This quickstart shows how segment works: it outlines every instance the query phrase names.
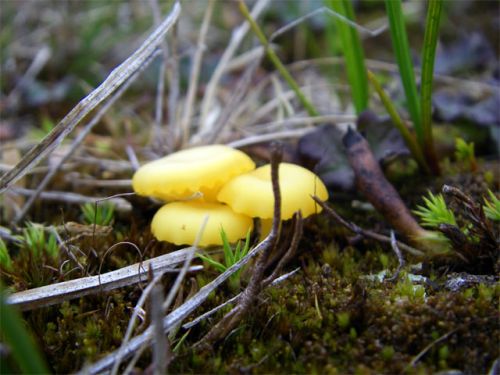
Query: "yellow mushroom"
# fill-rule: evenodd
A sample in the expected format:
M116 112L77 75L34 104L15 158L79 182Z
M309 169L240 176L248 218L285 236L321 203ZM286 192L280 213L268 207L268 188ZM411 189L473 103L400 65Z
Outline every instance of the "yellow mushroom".
M237 214L229 207L220 203L193 201L188 201L184 202L175 202L164 205L154 216L151 225L151 229L154 236L159 240L166 241L179 245L193 245L202 225L204 219L208 214L208 221L198 245L202 246L217 245L221 245L222 241L220 233L222 227L226 234L229 242L235 242L240 239L245 237L248 232L253 226L253 219L243 214Z
M216 196L221 187L232 178L240 174L253 170L255 165L251 158L241 151L222 145L209 145L180 151L169 155L163 158L147 163L137 170L132 179L133 190L139 195L155 197L167 201L188 199L198 193L202 193L204 201L215 201Z
M218 200L230 206L235 212L263 219L269 219L273 217L274 199L271 180L271 165L265 165L250 172L237 176L224 185L217 196ZM310 197L315 194L322 200L328 200L328 192L322 181L312 172L298 165L287 163L281 163L279 167L279 184L282 198L281 211L281 219L286 220L291 218L295 212L300 210L304 218L320 211L323 209Z

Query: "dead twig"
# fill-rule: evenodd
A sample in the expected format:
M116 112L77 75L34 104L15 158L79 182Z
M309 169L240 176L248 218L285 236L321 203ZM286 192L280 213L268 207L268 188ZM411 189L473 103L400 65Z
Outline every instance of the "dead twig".
M401 271L405 265L405 261L401 252L398 246L396 239L395 234L393 230L391 230L390 235L391 243L391 247L395 254L396 254L398 261L398 266L393 276L387 279L388 281L393 282L397 281L398 278Z
M118 351L117 359L111 371L111 375L115 375L118 371L119 366L121 362L123 348L128 341L129 341L135 327L136 322L139 315L143 310L142 308L155 285L159 283L165 272L156 272L156 274L151 281L142 292L142 293L134 308L133 313L130 319L121 345ZM149 266L148 272L150 274L154 274L154 272ZM138 350L139 354L143 351Z
M289 139L299 138L313 131L315 128L306 128L304 129L297 129L267 134L251 136L241 139L227 143L228 146L235 148L240 148L242 147L260 143L269 142L274 140Z
M180 128L177 127L178 123L178 105L180 81L179 62L177 29L177 25L174 25L172 33L168 36L170 45L172 46L171 51L172 56L167 67L169 82L168 110L170 134L167 139L171 141L168 144L170 152L174 151L178 146L180 139Z
M103 188L116 189L125 189L132 190L132 179L110 179L102 180L91 178L81 178L78 173L69 173L65 176L65 180L71 183L75 186L82 186Z
M410 368L415 366L416 363L433 347L437 344L445 340L453 334L457 332L461 327L456 328L450 331L438 338L433 341L424 348L413 358L409 364L405 367L404 372Z
M169 55L168 45L164 39L160 44L162 62L159 69L155 110L155 121L150 141L156 143L161 142L162 138L163 115L164 109L165 85L165 79L167 68L167 59ZM161 22L161 11L157 0L150 0L149 2L152 10L155 28L159 26ZM158 144L154 145L158 147Z
M323 6L307 14L298 18L282 27L273 33L269 39L271 41L291 29L295 27L306 20L313 17L318 14L325 14L331 17L336 18L343 22L347 24L351 27L362 33L366 34L372 37L376 36L383 32L387 28L387 24L382 25L376 29L372 30L354 22L342 15L325 6Z
M278 275L287 263L295 256L303 231L303 221L301 212L300 211L295 214L295 220L292 239L289 247L285 254L281 258L277 265L274 269L270 276L263 280L263 287L267 287L271 283L278 277Z
M85 273L85 267L79 262L77 258L70 249L66 245L65 241L62 240L60 236L55 227L51 226L53 227L50 227L51 231L56 238L57 241L59 245L70 259L75 263L80 270L83 276Z
M312 198L324 209L326 213L333 217L336 221L354 233L362 236L368 238L381 242L386 243L391 243L391 238L381 234L368 230L362 228L351 222L349 222L344 219L331 207L327 203L322 201L318 197L314 196ZM396 241L397 246L402 249L413 255L421 257L425 255L422 251L407 245L399 241Z
M238 305L227 314L194 346L197 348L204 348L224 337L235 327L249 310L257 297L263 286L264 274L269 256L276 243L278 236L281 218L281 196L280 192L278 172L283 152L281 147L274 142L271 155L271 177L274 200L274 209L272 227L271 231L268 237L270 240L267 247L263 248L261 253L254 266L250 280L247 287L242 293Z

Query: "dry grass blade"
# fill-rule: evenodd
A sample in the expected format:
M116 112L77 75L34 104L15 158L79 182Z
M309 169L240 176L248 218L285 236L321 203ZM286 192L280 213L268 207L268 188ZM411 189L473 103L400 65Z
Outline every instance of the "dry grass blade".
M147 270L150 264L154 272L180 272L173 267L184 261L192 248L187 248L151 259L100 275L81 278L15 293L9 296L8 301L9 304L16 305L22 310L28 310L60 303L67 300L80 297L94 293L112 290L121 287L144 281L147 274Z
M375 29L371 29L358 24L354 22L342 15L325 6L323 6L305 15L298 18L282 27L278 30L273 33L269 39L270 42L277 38L277 37L294 28L305 21L319 14L326 14L329 16L336 18L340 20L351 27L363 33L373 37L377 36L387 29L387 25L385 24Z
M218 85L221 78L225 71L227 66L238 47L249 30L250 26L248 22L244 22L243 24L233 31L229 44L225 50L207 86L205 95L201 107L201 115L199 131L197 135L201 139L204 134L208 134L211 130L210 125L207 120L215 98ZM253 19L256 19L268 4L270 0L259 0L255 5L251 13Z
M68 161L87 136L99 122L107 111L121 96L140 73L154 58L156 54L151 54L138 70L134 72L130 78L117 90L113 96L106 101L91 120L86 124L84 128L75 138L72 142L69 148L55 164L49 167L49 171L38 185L34 193L29 198L21 210L14 219L14 224L19 223L24 218L35 201L37 200L41 193L64 164L67 160Z
M163 308L162 310L163 290L161 284L156 284L152 289L150 302L151 312L151 317L154 334L153 355L154 374L166 374L169 361L170 363L171 357L170 346L167 337L163 331L162 326Z
M123 198L119 197L109 197L111 198L85 196L80 194L62 191L49 191L40 193L40 199L50 201L62 202L72 204L76 204L95 203L104 200L106 200L114 205L116 211L127 213L132 210L132 206L130 202ZM31 196L36 193L36 190L21 188L15 188L8 190L12 193L27 196ZM135 193L125 193L120 195L135 195Z
M255 144L273 141L284 139L290 139L299 138L313 131L315 128L305 128L301 129L297 129L267 134L257 135L247 137L242 139L227 143L228 146L235 148L239 148L250 145Z
M210 143L220 143L221 134L228 125L236 119L234 109L241 103L245 101L245 97L249 89L251 83L251 79L261 60L259 58L247 67L236 85L234 94L220 114L216 125L212 127L210 134L207 134L205 142Z
M183 115L182 114L181 127L183 144L187 144L189 139L190 129L190 122L195 102L196 94L204 49L205 49L204 42L208 33L208 29L212 15L215 3L215 0L209 0L208 6L203 19L198 39L197 48L194 56L190 74L188 91L187 91Z
M124 337L122 341L122 345L118 352L118 357L121 358L121 353L123 345L129 341L134 329L136 326L136 322L139 315L139 311L142 311L142 307L145 303L155 285L159 283L165 272L157 272L153 279L147 286L143 291L135 307L132 315L129 321ZM114 375L117 373L120 363L119 359L117 359L113 368L110 374ZM152 273L151 269L148 271Z
M155 115L155 120L151 140L153 142L158 142L161 138L163 119L165 84L165 77L167 69L167 59L169 55L169 51L168 46L165 40L163 40L160 46L162 55L162 62L159 69L158 78L156 102ZM155 28L159 26L161 22L161 11L157 0L150 0Z
M80 121L102 102L115 92L148 58L155 50L165 35L174 24L179 17L181 8L179 3L176 2L167 18L162 23L131 56L120 65L112 71L105 81L77 104L42 141L30 150L13 169L3 175L0 179L0 193L4 192L7 188L21 178L34 166L59 145L62 141L76 126Z

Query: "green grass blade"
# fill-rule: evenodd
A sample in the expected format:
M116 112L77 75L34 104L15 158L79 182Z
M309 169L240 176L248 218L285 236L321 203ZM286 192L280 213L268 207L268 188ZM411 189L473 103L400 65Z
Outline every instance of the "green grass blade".
M424 145L424 136L422 128L420 103L415 78L408 40L401 5L401 0L385 0L385 4L388 16L392 43L402 82L405 94L409 113L413 123L418 141L420 145Z
M342 44L342 48L344 56L347 75L351 89L356 113L359 114L365 110L368 106L368 83L367 79L364 54L359 35L356 29L339 19L336 19L336 25ZM354 20L354 11L350 0L331 0L326 1L335 12L351 20Z
M432 127L432 101L431 103L432 94L433 74L437 42L439 33L439 27L443 5L443 0L429 0L428 5L422 57L421 90L421 115L423 135L423 144L427 153L427 157L438 170L437 158L435 154Z
M404 123L391 100L384 90L375 76L371 71L367 71L368 78L375 90L377 92L393 123L400 133L413 156L422 170L428 173L429 172L429 168L424 157L423 152L420 146L417 142L413 134L409 130Z
M216 269L221 272L223 272L226 270L226 266L216 261L212 258L209 256L199 253L197 253L197 256L205 262Z
M176 344L173 349L172 348L173 353L178 353L190 332L192 331L190 330L189 330L185 332Z
M251 231L249 230L247 233L245 240L244 246L242 250L241 257L242 258L247 254L250 248L250 235Z
M228 267L234 264L234 255L230 244L226 234L222 227L221 226L220 235L221 235L224 258L225 265Z
M25 328L21 317L12 306L8 305L5 300L6 296L2 289L0 292L0 325L2 328L2 338L9 346L11 353L22 372L26 374L46 374L50 373L47 368L42 358L35 345L34 341ZM0 286L0 289L4 287Z
M318 116L319 113L314 106L305 96L297 83L293 78L274 51L270 47L267 39L259 26L252 17L245 3L241 0L239 2L239 7L240 11L246 19L254 33L264 47L268 57L296 95L298 99L304 107L310 116Z
M238 241L235 248L234 253L234 258L235 262L241 259L241 241Z

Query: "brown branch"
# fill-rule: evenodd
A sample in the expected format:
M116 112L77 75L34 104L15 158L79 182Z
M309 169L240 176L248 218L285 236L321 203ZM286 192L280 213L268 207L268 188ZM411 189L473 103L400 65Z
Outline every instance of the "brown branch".
M384 217L390 224L394 228L412 241L424 236L426 232L417 222L413 217L405 204L394 187L385 177L376 159L373 154L367 141L363 138L361 134L351 128L350 127L343 139L349 162L354 172L357 189L365 196L368 200Z

